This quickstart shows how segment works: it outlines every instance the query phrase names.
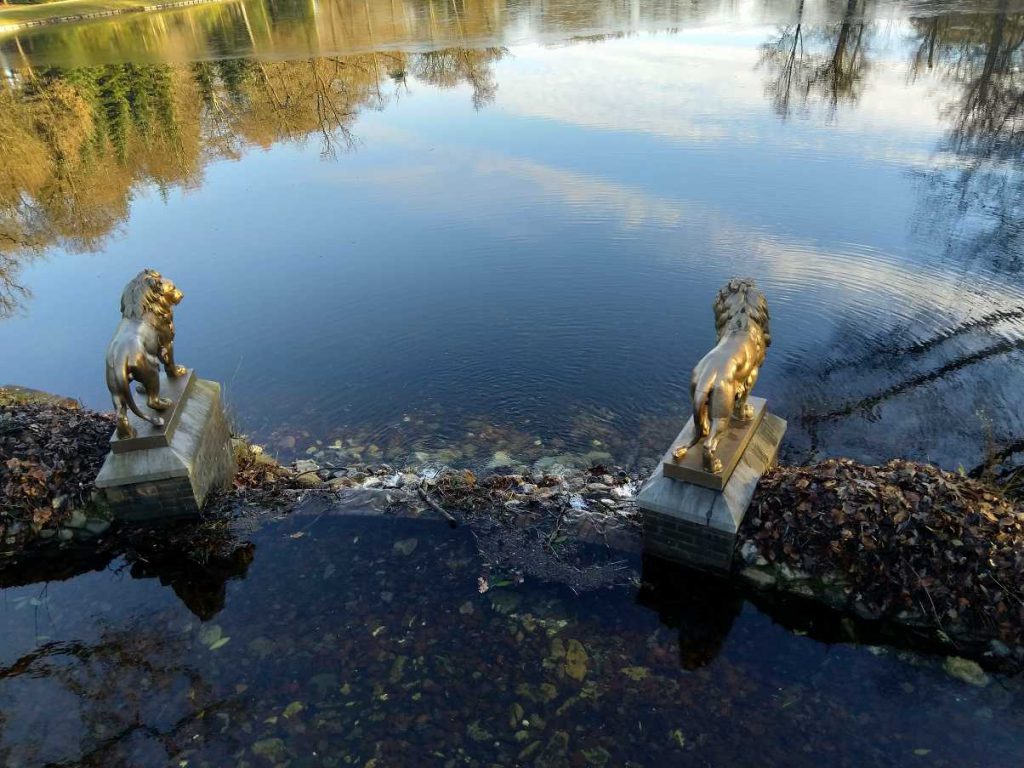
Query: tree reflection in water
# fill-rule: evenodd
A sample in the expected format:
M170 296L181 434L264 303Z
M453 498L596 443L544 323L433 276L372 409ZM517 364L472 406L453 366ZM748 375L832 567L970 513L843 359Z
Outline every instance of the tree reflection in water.
M949 85L954 98L940 107L940 115L947 128L926 171L911 171L918 177L921 196L913 227L929 253L939 241L943 259L959 273L980 266L981 272L1009 279L1020 271L1024 205L1024 15L1008 13L1008 0L1002 0L992 13L945 13L909 19L915 38L907 60L910 82L927 76ZM996 306L982 298L964 303L961 315L935 327L936 318L902 318L882 332L866 336L861 321L840 322L833 347L845 352L816 364L816 385L802 388L799 397L803 412L798 419L808 438L805 457L839 442L852 452L859 431L846 422L865 420L907 425L918 447L903 443L903 450L927 454L957 430L972 435L961 443L978 447L965 466L970 469L979 461L1004 458L1020 449L1024 425L1012 416L990 420L976 402L1011 402L1017 399L1003 370L1024 348L1024 306ZM780 118L804 110L817 99L828 106L831 119L840 101L856 102L864 75L870 69L865 41L871 32L857 15L857 0L850 0L841 23L809 32L803 21L803 2L798 5L796 23L783 28L762 46L761 66L771 73L765 91ZM926 432L936 400L963 409ZM958 388L959 377L971 370L973 397L967 399L935 391ZM793 376L805 376L806 361L794 365Z
M217 693L191 661L195 651L193 635L174 618L177 612L155 611L126 621L99 622L96 640L47 641L0 668L0 710L9 713L0 719L0 761L5 765L70 765L110 767L165 763L172 756L181 756L201 733L211 730L218 734L218 748L230 753L239 747L234 737L223 729L242 708L242 699ZM227 581L244 577L256 551L253 543L236 541L222 532L205 538L199 529L188 547L160 545L157 533L133 539L125 553L84 551L80 558L68 555L54 559L38 559L0 572L3 587L68 579L116 564L136 579L155 578L169 587L198 619L208 621L224 608Z
M795 23L781 27L777 34L761 46L761 66L769 72L766 90L775 111L781 118L788 118L794 111L805 112L816 101L823 103L832 117L841 102L857 102L862 92L864 79L869 67L867 49L870 24L864 19L865 0L847 0L844 14L839 22L806 31L804 23L805 0L799 0Z
M1 721L0 759L6 765L69 765L113 767L163 763L186 748L197 732L227 721L239 705L229 697L218 696L189 661L191 641L188 636L141 620L132 625L101 628L99 638L92 642L52 642L43 644L0 670L0 697L7 718ZM222 739L232 740L231 734L221 734Z
M1016 273L1021 269L1024 226L1024 124L1024 15L1007 13L1007 0L1001 0L998 11L992 14L955 15L911 20L919 38L912 62L913 76L931 70L956 87L959 96L944 109L951 126L940 149L950 156L950 161L923 175L922 225L926 231L943 233L950 259L982 259L986 265L999 271Z
M189 66L120 64L74 69L25 67L0 80L0 258L0 319L13 313L26 295L17 275L29 260L53 245L76 253L102 250L108 237L127 221L133 194L150 185L162 191L201 184L204 165L216 158L239 158L247 147L289 142L301 145L313 138L321 143L320 156L329 160L356 145L352 124L363 109L383 109L406 84L406 73L440 89L469 84L475 109L493 101L497 87L490 67L505 55L505 48L474 49L452 48L416 54L396 51L282 62L243 58L199 62Z

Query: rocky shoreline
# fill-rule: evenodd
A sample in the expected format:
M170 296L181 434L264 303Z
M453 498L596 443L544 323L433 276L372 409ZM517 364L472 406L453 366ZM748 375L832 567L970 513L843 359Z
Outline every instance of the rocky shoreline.
M757 600L806 600L867 625L906 636L911 642L952 655L951 672L980 685L986 678L979 666L1009 671L1024 670L1024 509L992 486L930 466L901 460L876 468L843 459L805 467L777 467L764 477L743 524L734 562L734 578ZM599 562L581 552L583 546L598 544L604 552L640 552L642 520L633 500L643 478L639 472L597 463L582 470L569 461L542 460L529 467L496 466L482 478L468 469L433 464L413 467L355 463L323 446L285 467L259 447L238 439L235 449L239 467L232 489L216 499L203 518L223 527L228 521L282 513L313 504L315 510L432 518L471 526L494 579L553 578L582 591L616 582L623 570L612 557ZM11 387L0 389L0 484L5 500L0 512L0 570L29 550L95 545L129 535L113 524L92 482L105 454L112 425L110 416L82 409L75 402Z

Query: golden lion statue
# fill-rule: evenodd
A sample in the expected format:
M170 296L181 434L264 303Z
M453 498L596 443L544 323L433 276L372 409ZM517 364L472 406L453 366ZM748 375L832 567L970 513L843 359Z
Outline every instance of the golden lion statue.
M676 459L682 459L691 448L703 440L703 466L706 471L716 473L722 471L722 464L716 453L719 441L730 425L730 419L750 420L753 416L753 408L747 404L747 399L756 381L771 341L767 301L750 278L733 278L719 292L713 304L718 343L694 368L690 385L695 433L691 443L675 450Z
M185 374L187 369L175 363L173 309L183 298L182 292L155 270L145 269L126 285L121 297L122 319L107 350L106 359L106 383L111 394L116 413L118 439L133 438L136 433L128 421L127 412L129 408L140 418L158 427L164 426L164 419L156 415L147 415L134 400L130 388L130 383L135 380L141 385L139 391L146 395L147 405L154 410L166 410L172 402L159 396L160 383L159 370L161 362L168 377L177 377Z

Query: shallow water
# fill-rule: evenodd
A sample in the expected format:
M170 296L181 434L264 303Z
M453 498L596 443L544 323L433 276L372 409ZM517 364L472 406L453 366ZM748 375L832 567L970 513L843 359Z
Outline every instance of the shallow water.
M952 679L935 660L886 649L820 643L787 630L725 588L645 567L643 591L624 586L578 596L558 585L505 585L481 563L469 531L421 521L296 516L238 541L234 555L186 571L184 552L130 565L123 558L65 581L5 589L0 600L0 756L9 768L33 765L303 765L737 765L807 765L1016 765L1024 747L1021 679L996 679L981 689ZM496 585L480 594L481 575Z
M969 468L1021 437L1019 370L1024 312L1020 271L1021 13L1014 3L578 3L223 3L186 11L29 32L0 40L10 103L0 213L5 272L31 295L8 291L9 317L0 324L1 380L52 390L105 408L101 355L116 322L119 288L143 265L160 268L186 292L177 321L179 358L225 385L240 427L285 455L340 438L361 459L486 464L499 449L528 461L545 454L594 452L627 464L657 455L687 415L687 372L714 339L710 303L718 287L733 274L754 275L770 299L774 342L757 389L791 425L786 451L792 461L839 454L876 462L900 455ZM54 141L40 96L54 103L68 147Z

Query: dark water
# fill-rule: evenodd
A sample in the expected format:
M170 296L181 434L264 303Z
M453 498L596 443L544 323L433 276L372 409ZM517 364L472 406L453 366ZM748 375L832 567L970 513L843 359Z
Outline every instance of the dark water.
M578 596L556 585L497 586L481 595L477 579L485 572L469 532L415 521L293 517L238 542L235 550L199 569L182 554L130 565L122 558L66 581L5 589L0 600L0 758L5 766L268 766L531 765L544 766L767 765L1016 766L1024 749L1023 691L1019 677L976 688L952 679L932 660L885 649L826 644L793 633L724 588L645 569L645 589L622 587Z
M774 341L758 389L791 424L786 448L792 461L839 454L876 462L900 455L969 468L1021 439L1021 199L1022 10L1016 3L804 3L240 2L25 33L0 40L5 71L0 244L5 273L31 295L9 288L0 335L0 380L52 390L107 407L101 364L123 283L144 265L160 268L186 292L177 319L180 358L225 385L241 428L285 455L339 439L362 459L487 464L500 449L525 462L555 452L606 454L625 464L656 455L685 419L688 371L713 340L710 301L723 280L738 274L754 275L770 299Z

